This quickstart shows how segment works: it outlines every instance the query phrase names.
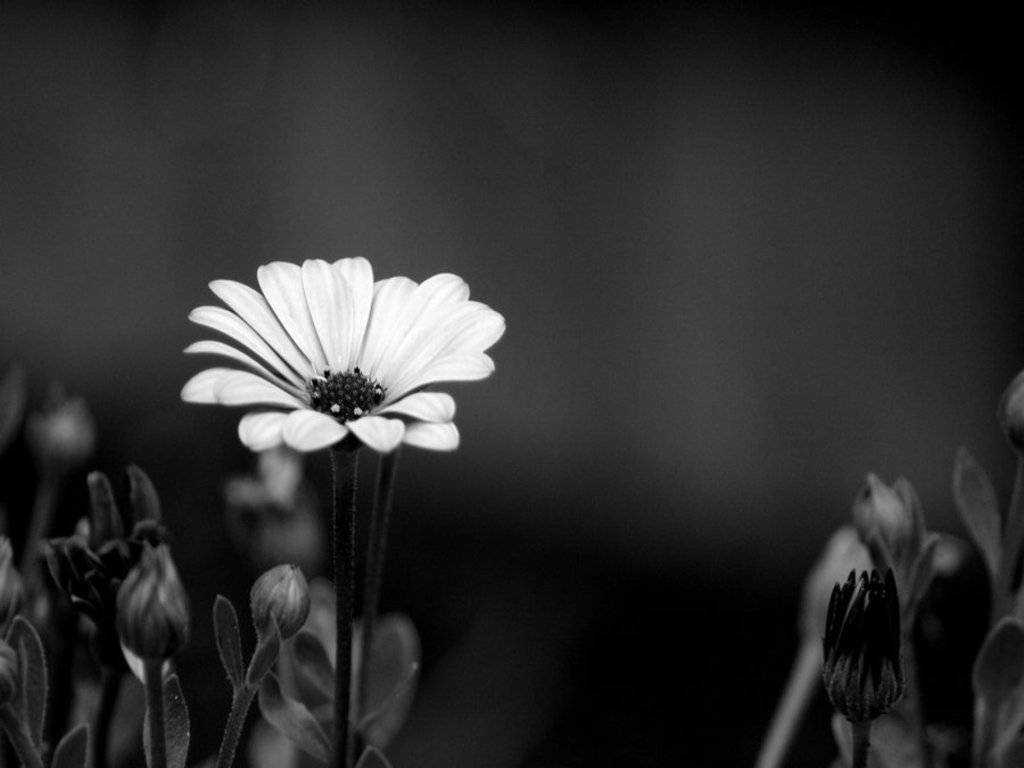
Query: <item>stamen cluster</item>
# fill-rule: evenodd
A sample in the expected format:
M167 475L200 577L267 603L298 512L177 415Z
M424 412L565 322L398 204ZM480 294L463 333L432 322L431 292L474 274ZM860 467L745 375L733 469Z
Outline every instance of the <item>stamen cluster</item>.
M312 379L307 385L310 397L310 404L313 409L331 416L343 423L367 414L375 407L381 404L386 395L386 390L380 382L370 379L361 372L359 367L355 367L352 371L336 373L324 369L323 376Z

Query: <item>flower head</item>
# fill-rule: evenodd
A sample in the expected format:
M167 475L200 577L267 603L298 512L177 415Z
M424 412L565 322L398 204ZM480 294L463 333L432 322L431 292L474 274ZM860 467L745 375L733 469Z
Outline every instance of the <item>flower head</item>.
M825 636L823 640L823 674L826 690L835 710L852 722L873 720L889 711L901 697L904 689L904 676L900 648L900 624L899 601L892 571L887 571L884 581L874 569L869 576L865 570L858 576L852 571L844 585L836 584L829 604Z
M4 635L9 624L20 608L24 599L24 590L22 580L20 575L14 566L12 548L9 540L4 536L0 536L0 636Z
M117 626L121 641L128 650L144 660L163 660L172 657L186 644L189 633L189 615L188 600L167 546L162 544L156 547L146 546L138 565L130 572L118 591L117 600Z
M424 390L435 383L483 379L493 371L493 360L484 352L502 336L505 326L502 316L482 303L470 301L468 285L454 274L438 274L419 284L402 276L375 281L367 259L351 258L333 262L306 260L301 266L277 261L257 269L260 292L232 280L214 280L209 287L229 308L206 306L195 309L189 319L228 337L236 346L213 340L191 344L185 352L215 354L229 359L232 366L206 369L185 383L181 397L188 402L255 407L239 421L239 437L251 449L259 452L283 443L303 452L332 446L349 437L378 451L387 452L404 443L438 451L457 448L459 436L453 421L455 406L451 395Z
M282 639L286 639L294 635L301 628L310 612L310 600L308 584L300 569L293 565L279 565L263 573L255 582L250 593L252 617L258 633L263 634L272 619L276 623Z

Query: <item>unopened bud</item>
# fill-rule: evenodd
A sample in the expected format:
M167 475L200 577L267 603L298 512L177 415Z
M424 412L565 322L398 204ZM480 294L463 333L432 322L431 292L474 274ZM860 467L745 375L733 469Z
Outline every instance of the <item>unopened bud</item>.
M67 397L59 386L53 386L44 409L30 415L26 427L26 437L36 459L42 467L48 471L61 474L74 470L83 464L93 452L96 440L96 430L95 423L83 399L78 397Z
M19 671L19 662L16 653L6 641L0 639L0 707L4 706L12 701L18 688Z
M6 537L0 536L0 636L4 635L10 622L20 609L24 599L24 591L21 576L14 566L12 549L9 541Z
M267 571L256 580L250 592L252 618L258 633L262 633L272 620L276 622L281 637L285 639L291 637L303 626L309 613L310 603L308 584L300 569L293 565L279 565Z
M853 723L870 721L888 712L901 697L904 689L904 675L900 649L901 642L899 604L895 580L890 569L883 580L874 569L869 576L865 570L859 577L852 571L844 585L835 585L829 606L823 646L823 677L826 690L835 710Z
M848 525L837 530L828 541L819 559L808 575L804 586L801 619L801 627L805 638L813 638L816 643L825 634L827 613L830 599L835 584L845 578L851 570L859 571L871 568L870 555L853 527Z
M1024 371L1022 371L1011 382L1004 392L1000 401L998 412L998 419L1004 433L1014 449L1019 454L1024 454Z
M186 644L189 632L189 611L187 597L166 544L155 547L146 546L138 565L130 572L118 591L117 600L117 629L123 645L143 660L161 660L170 658Z

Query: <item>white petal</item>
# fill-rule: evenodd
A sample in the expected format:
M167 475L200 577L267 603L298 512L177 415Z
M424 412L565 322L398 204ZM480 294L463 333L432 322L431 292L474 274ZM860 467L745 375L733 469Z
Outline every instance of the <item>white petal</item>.
M405 277L393 277L375 283L374 295L366 330L364 342L359 358L359 365L363 373L371 378L379 378L378 373L381 360L386 356L389 347L400 342L406 325L406 313L415 308L412 299L417 286L415 282Z
M349 370L357 365L364 339L374 295L374 284L372 267L369 261L362 257L339 259L333 265L334 270L340 273L349 288L350 296L353 303L351 324L349 328L350 339L349 344L350 354L343 370Z
M318 373L329 367L311 318L302 281L302 270L298 265L282 262L273 262L258 268L257 277L261 289L275 314L294 342L309 360Z
M282 426L289 414L282 412L273 411L271 412L251 412L242 417L239 423L238 432L241 442L252 451L263 451L278 446L282 441Z
M455 401L449 394L437 392L415 392L378 411L379 414L394 413L429 422L449 422L454 418L455 410Z
M401 443L406 426L399 420L386 418L379 416L367 416L346 423L347 427L365 444L374 450L384 453L389 452Z
M460 439L459 433L454 423L427 423L421 422L407 426L403 442L416 447L432 450L445 451L451 451L458 447Z
M226 376L216 385L215 394L218 403L225 405L269 405L290 408L304 408L306 404L280 387L271 383L257 375L246 371L233 371L230 376Z
M494 361L485 353L472 353L463 355L452 355L435 360L415 373L400 377L394 385L389 386L387 398L387 402L396 401L406 393L431 384L446 382L479 380L487 377L495 370Z
M188 316L192 322L212 329L227 336L245 347L294 384L302 385L303 381L302 376L312 375L313 371L308 362L282 331L285 342L279 349L280 354L272 348L265 339L261 336L235 312L220 307L205 306L194 309Z
M129 669L138 680L145 685L145 668L143 659L136 655L121 642L121 649L127 665ZM172 663L169 659L163 662L161 673L165 680L172 673L173 669Z
M235 348L222 342L211 340L206 340L193 343L184 349L185 354L214 354L227 357L248 367L258 374L296 396L302 396L303 390L284 380L279 376L273 373L256 360Z
M348 429L329 416L315 411L306 409L295 411L288 415L284 422L282 432L284 440L289 446L299 451L308 452L321 449L332 445L343 439L348 433Z
M343 277L324 260L306 260L301 267L302 282L311 318L329 367L333 371L347 371L350 357L350 327L353 322L353 301L349 288Z
M468 300L470 292L469 287L462 278L450 273L441 273L424 280L419 287L419 292L423 297L425 307L429 308L441 304L460 302Z
M204 370L196 374L186 382L181 391L181 397L184 402L202 404L217 404L216 388L228 377L238 372L237 369L219 367Z

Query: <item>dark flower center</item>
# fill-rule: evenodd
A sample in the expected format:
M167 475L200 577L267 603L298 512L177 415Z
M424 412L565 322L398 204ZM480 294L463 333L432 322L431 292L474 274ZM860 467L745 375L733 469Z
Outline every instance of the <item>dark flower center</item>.
M352 371L335 373L325 370L323 376L312 379L307 385L312 408L335 418L341 423L364 416L384 400L387 391L380 382L367 378L357 366Z

